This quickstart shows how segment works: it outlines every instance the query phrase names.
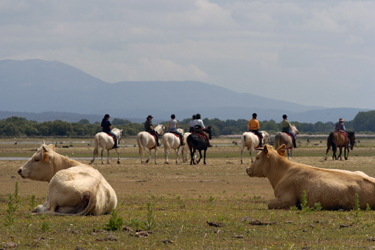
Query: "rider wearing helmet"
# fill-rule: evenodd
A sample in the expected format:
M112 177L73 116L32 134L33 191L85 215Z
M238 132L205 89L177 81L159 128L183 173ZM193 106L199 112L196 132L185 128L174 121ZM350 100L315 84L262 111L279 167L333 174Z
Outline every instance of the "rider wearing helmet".
M247 131L249 131L253 133L258 136L260 140L259 144L259 148L260 147L264 146L262 144L263 137L262 133L259 132L260 124L259 126L259 121L257 119L257 114L255 113L252 114L252 119L248 121Z
M280 123L282 127L282 132L284 132L290 134L293 138L293 142L294 148L297 148L296 143L296 136L291 130L291 125L289 121L287 121L287 116L285 113L283 116L283 121Z
M209 135L202 129L206 129L205 128L203 121L201 120L201 116L198 112L196 115L196 118L193 123L194 127L194 133L198 133L203 135L205 136L208 143L208 147L212 147L212 146L209 141Z
M158 146L160 146L158 139L158 133L154 130L152 122L152 118L154 118L150 115L145 119L147 119L145 123L144 122L145 131L146 131L155 136L156 140L157 147Z
M104 118L102 119L101 126L102 131L108 134L109 134L114 137L114 144L113 148L118 148L117 143L117 136L110 130L112 130L112 126L110 121L109 120L110 117L109 114L105 114Z

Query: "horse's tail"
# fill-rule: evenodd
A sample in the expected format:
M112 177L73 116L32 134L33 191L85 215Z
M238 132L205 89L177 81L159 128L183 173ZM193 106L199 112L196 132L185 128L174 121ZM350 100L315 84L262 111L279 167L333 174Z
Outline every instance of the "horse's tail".
M243 134L243 142L244 144L242 145L246 146L248 150L250 150L252 146L253 142L251 138L252 137L248 137L247 139L246 134Z
M275 136L274 143L274 148L277 149L280 147L281 138L281 134L279 133L278 132Z
M332 151L335 152L336 152L337 146L333 138L333 133L330 133L329 137L329 141L332 147Z
M94 153L97 157L98 155L99 141L99 134L96 134L94 138L94 145L95 143Z
M170 150L171 148L171 147L168 140L168 136L166 136L164 135L162 139L162 144L163 142L164 147L166 150Z
M137 142L139 150L139 154L142 155L144 150L142 143L142 137L143 139L142 133L139 133L137 136Z

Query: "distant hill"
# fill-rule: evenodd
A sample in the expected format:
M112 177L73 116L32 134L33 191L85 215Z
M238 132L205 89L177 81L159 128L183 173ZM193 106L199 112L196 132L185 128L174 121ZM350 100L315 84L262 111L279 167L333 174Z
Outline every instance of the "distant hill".
M0 119L9 114L22 112L27 119L28 113L35 117L45 117L50 116L52 121L56 117L61 117L61 120L77 121L83 118L90 120L100 120L106 112L115 118L144 121L147 115L152 114L156 120L168 120L173 112L179 119L190 118L192 114L199 112L204 117L210 118L229 119L249 119L254 112L258 113L259 120L281 120L282 113L288 114L289 120L314 123L318 121L336 121L340 116L346 120L352 120L359 111L369 111L365 109L346 108L332 109L321 107L306 106L245 93L238 93L225 88L200 82L189 81L151 82L120 82L111 84L89 75L74 67L55 61L45 61L37 59L23 61L9 60L0 60L0 111Z

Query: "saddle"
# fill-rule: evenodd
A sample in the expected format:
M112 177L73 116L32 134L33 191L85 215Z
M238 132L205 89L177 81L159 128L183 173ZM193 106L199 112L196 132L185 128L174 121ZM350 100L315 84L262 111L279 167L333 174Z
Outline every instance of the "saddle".
M176 133L174 132L176 131L171 131L169 132L173 134L181 140L179 141L182 141L182 137L181 137Z
M347 145L349 141L348 137L348 133L342 130L338 130L339 133L344 136L345 140L345 147Z
M149 131L145 131L148 132L153 138L154 136L155 142L155 146L150 149L155 149L157 146L156 142L157 140L156 136L150 132Z
M254 148L259 148L260 146L261 139L260 138L257 134L253 134L258 137L259 143L257 147Z
M115 143L115 139L116 140L114 136L108 133L106 133L108 136L112 138Z

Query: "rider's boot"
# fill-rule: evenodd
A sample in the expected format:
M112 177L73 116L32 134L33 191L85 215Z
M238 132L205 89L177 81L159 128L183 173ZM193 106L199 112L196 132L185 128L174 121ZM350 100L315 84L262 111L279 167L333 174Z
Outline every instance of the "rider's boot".
M212 145L210 143L209 139L207 139L208 144L207 147L212 147Z
M297 148L296 141L294 138L293 142L294 148Z
M180 141L180 146L182 146L186 144L183 142L183 138L181 138Z
M114 148L119 148L117 144L118 143L116 139L113 147Z
M156 141L157 146L160 146L159 140L157 138Z

